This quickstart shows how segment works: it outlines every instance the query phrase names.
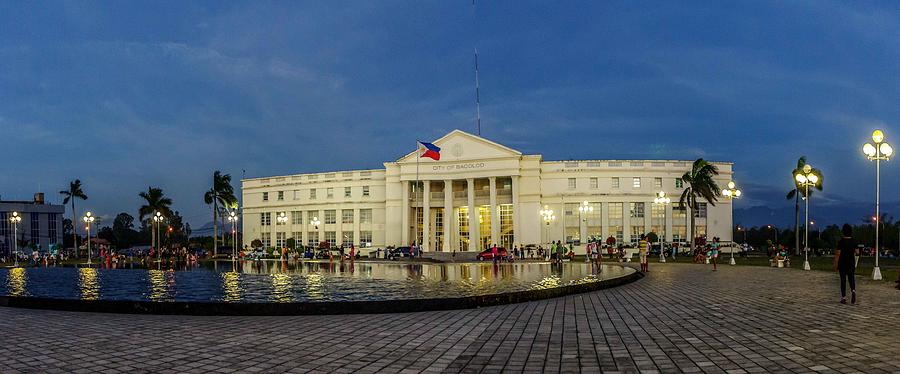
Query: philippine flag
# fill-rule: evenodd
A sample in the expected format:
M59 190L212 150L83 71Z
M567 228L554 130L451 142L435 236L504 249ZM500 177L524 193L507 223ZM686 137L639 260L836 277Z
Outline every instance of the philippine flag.
M420 157L427 157L437 161L440 160L440 148L431 143L419 141L420 146L419 149L424 151Z

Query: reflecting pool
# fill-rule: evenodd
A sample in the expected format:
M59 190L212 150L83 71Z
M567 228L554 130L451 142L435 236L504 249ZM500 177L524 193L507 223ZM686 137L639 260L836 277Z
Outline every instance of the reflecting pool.
M462 297L551 288L620 277L633 273L635 269L611 265L595 265L577 262L554 265L547 263L459 263L445 264L390 262L266 261L211 261L192 267L177 269L109 269L62 267L0 269L1 291L5 295L91 300L180 301L203 302L287 303L292 302L393 300Z

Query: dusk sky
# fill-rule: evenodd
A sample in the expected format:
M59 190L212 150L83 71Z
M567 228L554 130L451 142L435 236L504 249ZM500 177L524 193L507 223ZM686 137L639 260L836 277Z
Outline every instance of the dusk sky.
M735 207L787 208L784 193L792 187L790 170L802 154L825 174L825 192L814 197L813 206L873 209L875 167L860 152L872 129L883 128L889 141L900 144L900 3L820 1L677 2L609 1L479 1L475 9L469 1L164 2L0 2L0 138L5 144L0 191L3 200L30 199L33 192L43 191L53 203L71 179L81 178L88 200L77 204L109 218L122 210L136 216L141 202L137 194L151 186L160 186L195 228L210 220L210 209L201 201L216 168L233 175L236 189L243 169L247 177L375 167L413 150L416 139L434 139L456 128L475 133L473 49L480 51L482 135L493 141L549 159L706 159L735 162L736 180L747 195ZM893 160L883 165L883 199L895 202L900 168ZM764 224L759 218L743 217L747 224ZM772 219L782 223L794 218L781 215Z

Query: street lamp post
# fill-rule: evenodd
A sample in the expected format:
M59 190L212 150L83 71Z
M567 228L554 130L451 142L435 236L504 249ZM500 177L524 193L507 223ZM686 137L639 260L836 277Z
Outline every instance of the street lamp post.
M95 218L89 210L82 219L86 223L87 241L87 248L88 260L87 264L90 265L91 263L91 228L92 224L95 220Z
M665 227L665 206L671 203L671 198L667 197L665 191L659 191L654 199L654 204L658 205L663 207L662 219L662 227ZM658 238L660 245L660 258L659 263L666 263L665 252L663 246L664 242L662 236L658 231L657 233ZM660 231L664 230L659 230Z
M232 223L233 245L233 262L236 261L237 255L236 229L236 225L238 218L235 211L232 210L229 214L228 220Z
M739 199L742 195L742 191L736 187L735 181L729 181L726 188L722 190L722 195L727 199ZM730 265L735 265L736 263L734 257L734 240L732 240L732 246L730 252L731 256L730 257Z
M9 219L12 224L13 224L14 228L14 235L13 240L14 248L13 253L14 263L14 267L18 267L18 254L17 245L18 239L17 230L17 226L21 221L22 217L20 216L18 212L12 212L12 216Z
M159 229L164 219L161 212L156 211L152 218L155 224L155 229L151 226L151 230L155 230L150 234L155 234L156 240L157 259L160 267L162 261L161 257L162 253L161 247L161 239L159 233Z
M810 270L810 265L808 259L809 246L808 242L809 224L809 202L810 198L809 193L809 186L816 186L819 176L813 172L811 165L807 164L803 166L802 171L797 173L795 176L798 186L804 187L805 191L804 202L805 200L805 221L804 228L805 232L804 237L804 270Z
M891 145L884 141L885 136L882 130L875 130L872 134L872 139L875 144L867 143L863 146L863 151L869 160L874 160L876 164L876 212L875 216L880 218L880 161L888 161L893 152ZM879 266L879 245L878 241L879 235L879 226L876 222L875 239L875 264L872 276L873 280L882 280L882 275Z
M551 222L555 220L556 218L552 209L550 209L548 205L545 205L544 208L539 211L539 213L542 217L542 218L545 223L546 235L548 242L550 242L550 230L549 232Z
M583 201L578 208L579 212L579 221L586 224L586 218L583 217L583 215L588 213L593 212L594 208L590 205L588 201ZM590 255L588 254L585 262L590 262ZM580 226L579 229L580 232Z
M778 242L778 229L772 225L767 225L767 228L772 229L774 229L774 236L775 242L773 243L777 250Z

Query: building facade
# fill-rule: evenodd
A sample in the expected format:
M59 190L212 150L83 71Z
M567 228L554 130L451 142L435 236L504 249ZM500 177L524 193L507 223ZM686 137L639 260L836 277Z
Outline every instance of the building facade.
M362 247L404 246L417 242L427 251L477 251L494 243L506 247L562 240L578 245L592 239L616 238L618 243L634 243L645 233L656 232L668 242L686 241L690 231L688 212L677 203L685 187L680 178L691 166L692 160L594 160L544 161L540 155L529 155L457 129L433 142L442 149L440 161L419 157L415 150L396 161L384 163L384 169L347 171L242 179L244 246L259 238L266 247L282 247L290 237L309 246L324 242ZM724 241L732 241L732 202L721 197L716 204L703 203L695 213L698 236L719 237ZM720 174L715 180L724 187L732 176L732 163L715 162ZM669 205L654 204L654 197L662 190L673 200ZM555 219L547 220L539 213L543 209L553 209Z
M62 222L65 209L62 205L45 204L43 194L37 192L33 201L0 201L0 253L9 254L14 247L14 235L17 235L20 250L32 245L42 250L47 250L50 245L63 244L63 227ZM22 217L16 228L10 221L13 211Z

